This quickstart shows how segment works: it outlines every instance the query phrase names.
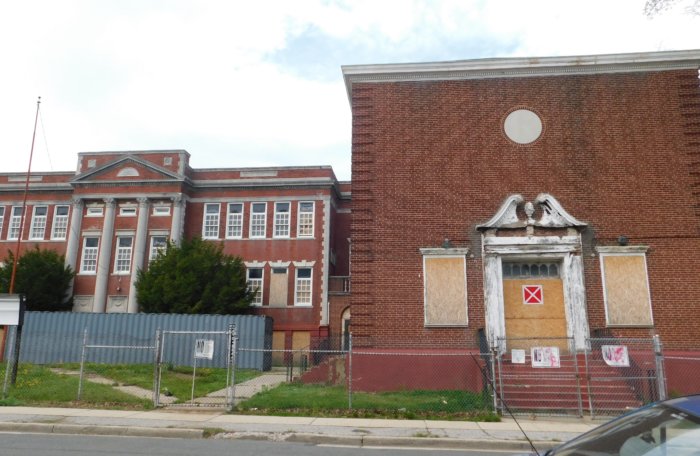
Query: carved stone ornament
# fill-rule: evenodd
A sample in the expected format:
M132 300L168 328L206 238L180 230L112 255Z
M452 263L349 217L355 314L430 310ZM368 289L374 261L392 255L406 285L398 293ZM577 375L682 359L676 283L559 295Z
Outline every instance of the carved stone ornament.
M533 202L525 202L522 196L518 194L510 195L506 199L497 212L489 221L483 224L477 225L477 229L482 230L504 228L520 228L531 226L554 228L579 227L585 227L587 224L578 220L569 214L552 195L546 193L542 193L537 196ZM518 215L518 208L523 205L523 210L527 218L525 220L521 220ZM540 210L540 216L538 220L534 218L538 207Z

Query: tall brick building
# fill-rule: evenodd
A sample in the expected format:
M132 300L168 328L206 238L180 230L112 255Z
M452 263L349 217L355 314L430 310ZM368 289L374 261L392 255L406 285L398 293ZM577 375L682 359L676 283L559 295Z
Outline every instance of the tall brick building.
M147 267L149 260L168 242L196 236L222 244L226 253L241 256L246 264L249 283L258 289L253 312L273 317L273 346L278 349L308 347L312 338L342 332L342 315L348 306L349 244L349 183L338 182L331 167L296 167L229 169L194 169L189 166L189 154L182 150L79 153L77 172L31 173L23 232L19 234L26 174L20 173L0 173L0 261L15 248L20 237L22 251L38 246L59 251L76 273L73 286L74 310L84 312L138 312L138 306L134 286L137 270Z
M667 350L700 350L700 80L700 51L571 57L491 59L438 63L343 66L343 71L352 111L352 332L356 347L476 347L480 333L492 344L499 338L510 338L509 348L521 337L571 337L580 349L589 335L643 337L659 334Z

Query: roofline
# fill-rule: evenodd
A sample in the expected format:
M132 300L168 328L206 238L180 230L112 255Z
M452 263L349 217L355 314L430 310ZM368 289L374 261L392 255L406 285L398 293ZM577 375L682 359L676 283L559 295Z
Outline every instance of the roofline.
M673 51L571 56L491 58L440 62L357 65L341 65L349 101L352 94L352 84L357 82L368 83L480 79L592 74L674 70L681 69L698 69L700 65L700 50Z
M92 152L88 151L78 152L78 156L91 155L115 155L113 154L128 155L151 154L156 153L185 153L189 158L190 154L186 150L182 149L163 149L161 150L157 149L155 150L140 150L126 151L122 150L108 151L96 151Z

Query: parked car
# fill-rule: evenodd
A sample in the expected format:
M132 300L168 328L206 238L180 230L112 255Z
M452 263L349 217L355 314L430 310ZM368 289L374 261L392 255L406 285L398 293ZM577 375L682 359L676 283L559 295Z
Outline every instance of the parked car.
M601 456L605 455L634 456L700 456L700 395L693 395L659 402L635 410L585 433L570 441L545 452L542 456Z

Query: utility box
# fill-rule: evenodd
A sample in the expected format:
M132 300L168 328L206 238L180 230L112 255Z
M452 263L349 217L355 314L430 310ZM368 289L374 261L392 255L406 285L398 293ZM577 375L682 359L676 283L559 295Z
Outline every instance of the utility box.
M0 294L0 325L17 326L23 324L23 319L25 307L23 296L16 294Z

